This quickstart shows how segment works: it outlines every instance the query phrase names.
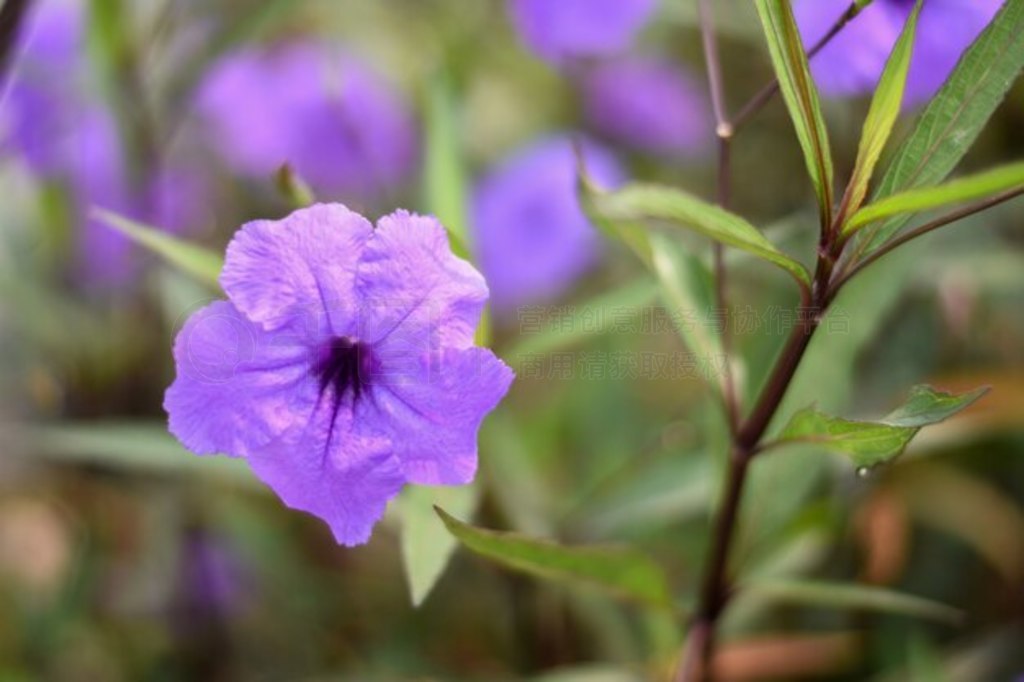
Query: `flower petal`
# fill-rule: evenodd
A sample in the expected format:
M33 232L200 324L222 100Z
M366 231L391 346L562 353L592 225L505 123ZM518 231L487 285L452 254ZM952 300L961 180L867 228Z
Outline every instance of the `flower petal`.
M232 302L250 319L269 330L298 325L322 335L325 323L332 335L344 336L352 333L353 307L353 284L357 263L373 231L368 220L340 204L319 204L295 212L280 221L258 220L244 225L228 246L225 265L220 281Z
M303 339L282 331L271 334L249 321L231 303L220 301L203 308L191 316L175 340L174 351L178 376L166 392L164 406L169 415L169 430L189 449L199 454L220 453L243 457L267 443L295 424L306 422L316 400L317 386L309 371L310 352Z
M425 352L443 347L470 347L484 305L488 297L488 289L482 276L472 265L452 254L445 230L435 218L399 211L379 220L374 236L367 244L360 261L356 286L361 305L359 338L375 345L375 351L386 354L392 348L408 349L410 344Z
M324 400L319 406L306 428L290 432L248 458L253 471L291 508L310 513L327 522L338 542L350 546L366 543L374 525L383 515L387 503L401 488L405 481L398 460L393 456L391 440L374 430L375 424L353 410L350 402L333 405Z
M411 483L430 485L452 485L469 483L473 478L477 464L477 432L484 417L505 395L514 377L513 371L488 349L476 347L465 349L449 349L426 359L413 369L394 364L394 358L383 358L380 376L376 376L373 391L373 408L382 427L389 431L395 456L400 460L405 477Z

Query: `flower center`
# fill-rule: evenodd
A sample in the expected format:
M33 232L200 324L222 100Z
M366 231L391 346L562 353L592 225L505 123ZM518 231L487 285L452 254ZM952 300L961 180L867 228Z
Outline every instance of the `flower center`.
M351 393L353 402L358 401L367 388L373 367L373 358L370 346L349 337L333 337L320 348L312 371L318 379L321 393L329 389L333 389L333 397L337 405L347 394Z

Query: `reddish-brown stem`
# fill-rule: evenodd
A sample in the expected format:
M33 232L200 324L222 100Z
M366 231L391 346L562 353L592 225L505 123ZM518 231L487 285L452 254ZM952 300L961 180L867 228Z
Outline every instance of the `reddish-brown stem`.
M710 548L697 610L675 677L677 682L688 682L699 672L703 679L712 681L716 626L729 598L728 561L738 524L740 506L750 463L759 450L760 442L782 402L824 312L832 298L831 277L841 247L832 230L823 230L814 279L811 288L803 290L797 324L792 331L748 418L739 424L739 408L731 375L727 375L726 402L729 407L732 443L723 495L714 523ZM702 33L718 139L718 204L728 207L730 199L730 173L731 141L736 131L753 117L779 90L778 81L771 83L753 98L731 122L726 115L721 73L709 0L698 0ZM849 7L810 52L812 57L832 40L860 11L852 2ZM721 246L716 244L715 265L717 304L720 310L725 310L725 274ZM729 340L725 335L723 346L728 354Z
M712 680L716 626L729 598L728 559L738 525L740 505L750 463L759 451L759 444L783 400L829 301L825 294L829 289L825 281L815 281L814 291L822 293L810 300L805 299L804 309L809 313L793 329L750 415L740 427L731 452L724 492L714 524L711 549L705 571L698 609L690 636L700 632L701 644L698 651L688 655L699 656L700 664L695 664L684 655L676 678L677 682L686 682L692 679L688 670L701 669L705 680ZM821 268L818 277L828 277L829 268ZM696 646L688 645L687 652L697 650Z
M724 208L728 208L731 196L731 127L726 117L724 88L710 0L698 0L701 30L704 53L718 140L717 151L717 203ZM713 246L713 264L715 284L715 301L716 313L722 316L724 323L721 331L722 349L725 356L723 383L723 400L731 433L735 433L738 424L740 407L730 360L732 352L731 335L728 317L727 272L724 257L724 246L716 241Z

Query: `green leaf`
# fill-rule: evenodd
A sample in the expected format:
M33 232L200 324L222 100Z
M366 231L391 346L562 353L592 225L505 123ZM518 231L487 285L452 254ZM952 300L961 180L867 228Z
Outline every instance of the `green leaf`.
M680 314L690 312L705 315L714 310L715 305L712 276L698 259L666 235L653 232L650 237L652 259L651 264L661 286L662 300L671 313L678 333L698 364L700 376L724 378L722 363L726 360L720 336L710 323L699 315L694 319L688 319L686 315Z
M832 416L807 408L796 413L782 433L782 441L814 442L833 451L849 456L856 467L871 467L889 460L901 454L916 433L916 429L892 427L883 424L854 421Z
M901 107L907 75L913 50L914 40L921 4L918 0L906 22L904 28L891 53L880 78L865 121L859 145L857 158L850 182L845 204L846 210L854 211L860 207L866 195L875 167L890 136Z
M819 444L832 451L847 455L858 469L872 467L898 457L922 427L942 421L971 405L989 390L984 388L958 395L941 392L926 386L915 386L908 401L889 415L875 422L854 421L828 415L809 408L797 412L782 432L780 442L810 442Z
M427 209L438 218L454 238L452 242L453 250L461 257L468 257L469 236L466 203L466 172L464 166L457 107L451 86L446 77L438 76L433 80L429 89L426 113L426 141L424 181L424 199Z
M913 188L935 185L948 176L970 147L1006 94L1024 64L1024 0L1007 0L1001 10L965 53L943 87L924 110L913 130L896 152L874 195L877 200ZM864 233L864 248L871 250L882 244L905 225L909 217L901 214Z
M398 497L396 507L401 529L401 548L403 564L413 606L419 606L424 601L442 575L456 547L456 541L434 512L434 507L442 505L460 516L470 517L477 508L480 496L477 485L443 487L407 486Z
M550 541L531 538L516 533L500 532L473 527L454 518L441 509L435 509L450 532L466 547L476 553L514 570L558 582L573 584L586 583L627 599L658 607L671 608L671 602L666 578L661 568L645 555L628 548L608 547L567 547Z
M206 284L219 289L219 275L223 265L223 258L212 251L177 238L156 228L139 223L106 210L98 209L94 213L97 219L126 236L133 241L160 256L167 262Z
M927 385L913 386L906 402L888 415L882 420L885 424L898 427L917 428L934 424L945 420L965 409L989 392L989 387L983 387L959 395L938 391Z
M781 603L878 612L897 614L955 624L961 620L962 614L959 610L938 602L888 589L856 584L801 580L787 581L783 580L754 581L742 586L742 590L758 597Z
M833 168L829 141L818 94L811 75L807 58L789 0L754 0L765 33L772 61L784 99L803 151L807 167L818 197L819 210L823 227L830 225L833 200Z
M18 425L7 430L12 442L33 453L64 462L110 466L125 470L159 474L190 474L225 478L235 482L257 486L258 482L242 460L228 457L200 457L186 450L167 430L165 424L153 422L107 421L91 421L75 423Z
M914 189L892 195L865 206L854 214L844 229L844 234L851 234L874 222L897 216L930 210L968 201L986 198L1004 191L1024 188L1024 161L1002 166L936 186Z
M741 217L686 193L666 186L636 183L615 191L602 192L584 180L582 205L591 219L600 224L623 225L634 229L636 225L657 222L698 232L716 241L748 252L785 270L804 287L810 286L810 276L803 265L781 252L752 225ZM653 257L649 240L646 240L646 262L650 263Z

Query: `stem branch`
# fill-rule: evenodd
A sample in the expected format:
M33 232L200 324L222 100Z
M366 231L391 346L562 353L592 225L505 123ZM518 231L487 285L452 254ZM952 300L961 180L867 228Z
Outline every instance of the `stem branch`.
M699 15L704 53L718 140L717 151L717 184L716 199L719 206L728 209L731 198L731 149L732 127L726 116L724 89L713 16L709 0L698 0ZM732 353L728 316L727 277L723 245L716 241L713 245L713 264L715 284L715 310L725 318L721 336L723 352L725 356L723 384L723 398L730 430L733 435L738 427L740 407L730 361Z

